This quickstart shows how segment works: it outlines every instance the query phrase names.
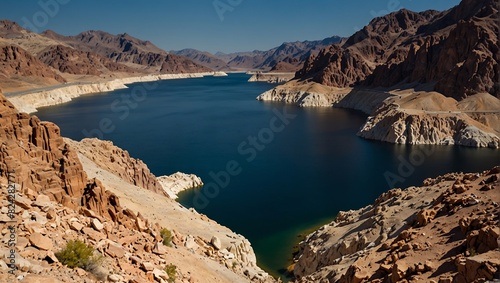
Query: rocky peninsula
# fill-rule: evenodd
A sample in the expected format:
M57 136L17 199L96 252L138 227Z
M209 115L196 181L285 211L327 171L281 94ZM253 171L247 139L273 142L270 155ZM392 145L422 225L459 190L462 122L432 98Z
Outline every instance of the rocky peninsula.
M463 0L459 5L445 12L427 11L417 13L404 9L375 19L344 42L332 45L307 59L292 81L261 94L257 100L279 101L304 106L339 107L360 110L369 115L358 135L365 138L400 144L453 144L465 146L498 148L500 144L500 93L497 85L498 77L498 59L495 55L499 49L498 40L498 8L494 1L488 0L475 1ZM464 40L473 43L463 45Z
M294 78L295 74L296 73L290 72L286 72L281 73L277 72L264 72L266 73L258 72L249 72L253 76L247 81L252 82L265 82L274 84L278 84L287 82Z

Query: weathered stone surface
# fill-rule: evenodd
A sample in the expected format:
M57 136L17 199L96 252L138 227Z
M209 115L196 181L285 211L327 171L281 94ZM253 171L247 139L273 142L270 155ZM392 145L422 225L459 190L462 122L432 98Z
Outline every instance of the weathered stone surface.
M111 241L111 243L110 241L106 250L106 253L115 258L120 258L124 256L125 254L125 252L121 245Z
M149 271L153 271L155 269L155 265L149 262L142 262L141 265L141 269L147 272Z
M168 274L164 271L156 268L153 269L153 273L155 280L161 281L159 280L168 280L169 278Z
M85 226L79 222L77 221L72 221L74 222L70 222L69 227L73 230L77 231L78 232L82 230Z
M33 205L41 207L45 206L50 204L50 200L51 201L49 197L43 194L39 194L36 198L35 203L34 201Z
M220 239L216 236L213 236L211 239L211 243L214 248L218 250L219 250L223 247L222 246Z
M53 248L53 244L51 239L38 233L33 233L29 238L29 242L34 246L42 250L50 250Z
M417 220L419 224L419 225L424 226L430 223L434 218L437 212L431 209L432 210L424 210L420 211L417 215Z
M105 238L104 234L101 233L89 227L84 227L82 230L83 233L90 239L95 241L99 241Z
M75 153L63 141L58 127L52 123L42 122L36 117L32 117L24 113L18 113L10 103L0 94L0 124L2 128L0 132L0 138L3 142L0 152L0 174L6 178L8 170L15 170L15 181L24 187L29 187L40 193L49 196L59 202L74 207L78 206L77 199L81 197L87 182L85 173ZM23 208L29 208L28 203L23 201Z
M197 250L199 247L199 246L196 242L193 236L192 235L188 235L186 239L186 240L185 244L184 244L187 249Z
M131 157L127 151L115 146L111 141L104 141L95 138L91 139L84 139L78 143L73 143L73 146L82 154L90 158L99 165L123 179L132 184L148 190L156 192L160 194L164 194L163 188L154 175L150 171L147 166L141 160ZM83 149L85 148L92 148L92 152Z
M119 282L123 281L123 277L120 276L116 274L112 274L108 276L108 280L112 282Z
M24 209L28 209L31 208L31 204L32 202L28 199L24 197L20 196L16 196L15 199L15 204L19 206Z
M412 12L405 9L374 19L366 26L342 43L325 48L316 56L312 55L305 62L302 69L296 73L296 77L303 80L310 79L322 84L339 87L353 86L360 83L371 86L391 86L404 82L415 82L422 83L437 82L434 89L448 96L462 98L472 93L487 92L497 96L495 84L498 80L497 73L498 63L495 57L498 47L496 24L494 15L497 11L494 1L462 1L462 3L450 11L438 12L434 11Z
M167 249L166 248L161 242L157 242L154 247L152 251L154 253L159 255L163 255L167 253Z
M103 225L98 219L94 218L91 220L91 224L94 229L98 231L100 231L104 229L104 226Z
M193 174L186 174L181 172L177 172L173 174L168 176L161 176L156 179L161 185L165 193L172 199L176 199L178 193L183 191L203 186L203 182L202 182L201 178Z

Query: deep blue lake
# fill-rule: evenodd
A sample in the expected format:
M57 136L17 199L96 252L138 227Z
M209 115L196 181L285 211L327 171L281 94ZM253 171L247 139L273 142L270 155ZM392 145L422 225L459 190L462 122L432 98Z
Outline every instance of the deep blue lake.
M87 135L112 140L116 145L129 151L131 155L144 161L156 176L165 175L179 171L199 175L206 184L204 188L182 193L179 201L186 206L191 207L248 238L254 247L260 266L275 275L282 274L290 258L293 246L299 240L298 235L332 220L339 210L357 209L373 202L376 197L393 185L397 187L420 185L424 179L455 171L483 171L499 164L500 150L467 148L448 146L403 146L365 140L355 135L367 116L350 110L328 108L301 108L283 104L255 101L256 96L274 86L263 83L248 83L249 74L232 74L227 77L214 77L131 84L130 88L107 93L84 96L62 105L40 109L37 114L41 119L58 123L64 136L79 140Z

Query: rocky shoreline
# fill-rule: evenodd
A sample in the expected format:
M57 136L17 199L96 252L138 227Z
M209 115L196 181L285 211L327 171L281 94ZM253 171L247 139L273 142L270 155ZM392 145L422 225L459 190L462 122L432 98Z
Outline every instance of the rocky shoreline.
M165 192L170 198L174 199L178 199L178 194L183 191L202 187L204 184L201 178L193 174L188 174L180 172L175 173L167 176L163 176L157 177L158 182L161 184Z
M33 113L37 111L37 108L56 105L68 102L77 97L87 94L105 92L128 88L126 85L139 82L149 82L174 79L199 78L207 76L228 76L223 72L204 72L202 73L165 74L120 78L107 81L92 83L74 83L64 84L40 90L34 90L33 92L23 91L22 94L16 94L8 95L8 98L20 112Z
M178 282L276 282L273 278L257 266L256 257L250 243L247 239L192 209L187 209L167 196L163 187L143 162L130 156L128 152L115 146L111 142L94 139L86 139L80 142L62 138L58 127L54 123L40 121L37 117L20 112L0 93L0 136L2 143L0 150L0 202L5 206L0 212L0 225L14 225L17 237L14 275L8 273L11 252L5 240L0 248L0 282L16 278L28 282L97 282L101 281L118 282L164 282L168 280ZM102 256L105 263L94 270L78 268L72 269L62 264L54 254L62 249L69 240L79 240L91 247ZM7 194L6 185L14 186L15 209L12 220L6 209L11 195ZM170 231L169 243L162 239L162 229ZM175 268L169 274L165 272L169 266Z
M273 72L268 72L264 73L258 72L257 73L253 72L249 72L246 74L250 74L253 76L247 81L250 82L265 82L275 84L285 83L293 79L296 73L292 72L283 73Z
M295 258L295 262L290 268L298 279L296 282L390 282L448 282L482 282L500 277L500 263L498 214L500 205L496 202L500 188L500 166L480 173L452 173L432 179L426 179L420 187L411 187L404 189L392 189L378 197L373 204L357 210L343 211L339 212L335 220L307 236L305 240L299 244L299 251Z
M399 144L420 144L453 145L496 148L500 148L500 126L495 121L500 119L499 100L492 96L479 94L471 97L467 103L460 103L451 98L446 98L437 92L417 91L412 88L393 90L378 88L336 88L324 86L316 83L307 83L292 81L286 84L281 85L259 95L256 99L262 101L275 101L293 104L302 107L334 107L358 110L369 115L366 122L359 131L358 135L363 138ZM480 106L465 109L461 104L473 105L480 104ZM490 120L494 122L484 123Z

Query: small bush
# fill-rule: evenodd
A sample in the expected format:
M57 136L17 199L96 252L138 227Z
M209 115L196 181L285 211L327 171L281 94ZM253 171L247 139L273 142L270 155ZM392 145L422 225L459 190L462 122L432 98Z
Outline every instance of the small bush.
M475 248L473 247L472 247L467 250L468 254L468 256L472 257L477 255L478 254Z
M161 228L160 234L163 240L163 244L170 247L172 242L172 232L165 228L163 228L162 230Z
M55 254L59 261L70 268L81 268L92 273L96 271L98 266L102 263L103 259L102 255L95 255L93 247L90 246L79 240L70 240L64 249L56 253Z
M170 264L166 266L164 270L166 272L169 277L168 282L171 283L175 282L175 281L177 277L177 269L176 265L172 264Z

